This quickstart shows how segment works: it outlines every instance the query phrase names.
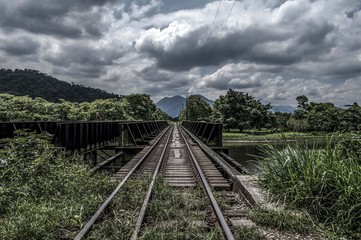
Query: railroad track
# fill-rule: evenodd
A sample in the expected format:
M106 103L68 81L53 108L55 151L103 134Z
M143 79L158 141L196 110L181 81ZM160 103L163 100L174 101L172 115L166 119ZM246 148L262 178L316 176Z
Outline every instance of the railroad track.
M157 191L152 191L159 186L159 175L161 175L164 183L160 188L169 188L171 193L173 191L179 196L183 197L185 202L192 198L195 193L202 195L200 203L201 207L193 211L189 208L187 214L193 217L186 220L185 224L190 225L195 228L203 228L208 232L214 233L214 239L235 239L231 229L237 226L237 222L246 216L248 209L234 192L231 191L231 185L228 181L201 149L179 125L175 125L167 128L152 141L152 145L147 146L117 172L113 175L112 180L120 182L112 193L84 226L74 239L84 239L93 228L95 223L99 220L122 187L135 174L146 176L151 175L148 188L145 195L144 200L134 224L134 230L130 239L137 239L142 230L150 227L159 228L163 226L177 227L177 219L172 220L155 216L148 211L159 199ZM217 198L227 203L228 207L222 210L217 202ZM164 203L169 200L163 198ZM179 208L184 207L180 205Z

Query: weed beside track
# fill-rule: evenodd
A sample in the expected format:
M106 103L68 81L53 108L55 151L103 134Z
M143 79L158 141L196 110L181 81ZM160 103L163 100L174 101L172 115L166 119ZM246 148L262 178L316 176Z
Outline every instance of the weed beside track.
M167 184L162 177L158 177L155 186L151 200L147 209L145 222L141 230L139 239L220 239L221 233L215 228L211 228L209 227L211 212L209 201L206 196L202 187L198 186L194 188L174 188Z
M135 176L127 181L123 186L121 190L119 191L102 218L94 225L92 230L87 237L87 239L114 239L127 240L131 238L139 212L145 196L150 180L150 176L142 176Z

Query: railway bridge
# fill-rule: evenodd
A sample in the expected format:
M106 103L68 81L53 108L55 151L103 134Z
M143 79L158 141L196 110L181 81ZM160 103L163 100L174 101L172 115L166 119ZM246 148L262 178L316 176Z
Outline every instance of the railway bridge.
M247 217L247 212L256 202L242 181L242 176L248 173L247 169L227 155L227 149L222 147L222 125L217 123L195 122L187 122L171 124L165 121L105 121L103 122L0 122L0 140L14 136L16 130L26 129L40 133L45 131L52 135L52 141L57 147L61 147L70 154L75 152L83 155L85 162L89 164L91 172L106 171L110 173L112 181L117 183L116 188L77 234L74 239L83 239L96 228L96 223L102 220L102 216L111 206L113 200L128 180L136 176L150 176L148 189L135 224L131 239L137 239L142 231L143 225L148 224L146 216L148 206L152 199L156 179L161 176L170 187L187 194L187 189L199 187L203 189L204 197L208 202L205 220L195 222L195 226L210 229L215 228L220 235L220 239L235 239L234 234L235 229L247 225L252 225ZM227 210L220 207L219 198L228 203ZM151 221L159 226L163 224Z

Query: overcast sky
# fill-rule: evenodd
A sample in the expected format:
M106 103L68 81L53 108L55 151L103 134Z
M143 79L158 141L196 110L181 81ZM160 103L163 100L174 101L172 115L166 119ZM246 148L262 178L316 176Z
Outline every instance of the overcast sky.
M329 101L342 106L356 101L361 103L361 0L303 0L285 1L275 0L215 1L193 0L121 0L0 0L0 68L27 68L36 69L54 76L58 79L103 89L118 94L147 93L156 101L165 96L184 95L198 93L214 100L230 88L248 93L265 102L280 105L296 105L295 96L306 95L312 101Z

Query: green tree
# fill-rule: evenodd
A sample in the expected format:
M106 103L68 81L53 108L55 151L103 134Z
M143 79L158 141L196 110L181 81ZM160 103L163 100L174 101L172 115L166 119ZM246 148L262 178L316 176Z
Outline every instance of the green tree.
M312 131L333 132L337 130L345 130L345 131L356 128L353 122L356 122L357 126L357 113L358 105L356 104L352 105L349 109L345 110L335 106L333 103L327 102L318 102L320 103L312 102L308 103L308 100L306 96L302 95L297 97L298 105L297 109L293 112L289 121L288 122L289 127L295 130L302 131Z
M276 131L284 131L288 129L287 126L287 122L289 121L291 114L291 113L276 112L271 114L270 113L270 118L269 127L274 129Z
M153 112L152 117L153 120L169 120L169 118L168 114L163 111L159 108L158 109L157 107L155 112Z
M298 131L306 131L309 129L309 125L307 120L309 109L308 98L304 95L300 95L302 96L297 96L296 99L298 103L297 109L292 113L291 117L287 123L287 126L292 129Z
M89 120L93 121L110 120L127 120L124 107L124 100L110 99L101 99L93 101L89 105L89 111L88 109L89 116Z
M122 101L124 101L124 109L126 113L126 115L136 120L151 120L153 116L153 114L156 110L156 107L152 100L151 100L149 95L143 94L131 94L122 98Z
M343 112L340 117L340 126L339 124L340 130L346 131L350 131L361 130L361 108L356 102L351 105L348 106L349 108L343 111Z
M133 94L121 99L101 99L91 102L73 103L62 99L57 103L49 102L41 98L37 98L33 99L27 96L15 96L8 94L0 94L0 121L35 121L46 120L51 121L84 120L98 121L105 120L145 120L168 119L167 114L157 108L148 95L140 94Z
M229 89L224 97L222 94L215 102L213 108L214 108L214 112L213 116L219 116L221 113L221 121L226 129L237 128L241 131L248 128L256 128L258 129L265 126L269 122L269 118L270 114L268 110L271 108L269 104L264 105L258 100L257 100L252 96L247 93L239 92Z
M182 120L197 121L210 121L210 118L212 114L212 109L210 105L206 102L199 96L195 95L190 95L187 99L185 108L182 109L179 116L179 120L184 121Z
M306 118L309 128L308 130L313 131L315 131L332 132L336 130L339 124L339 120L342 110L339 108L334 106L334 104L328 102L324 103L317 103L311 102L309 106L309 110Z

